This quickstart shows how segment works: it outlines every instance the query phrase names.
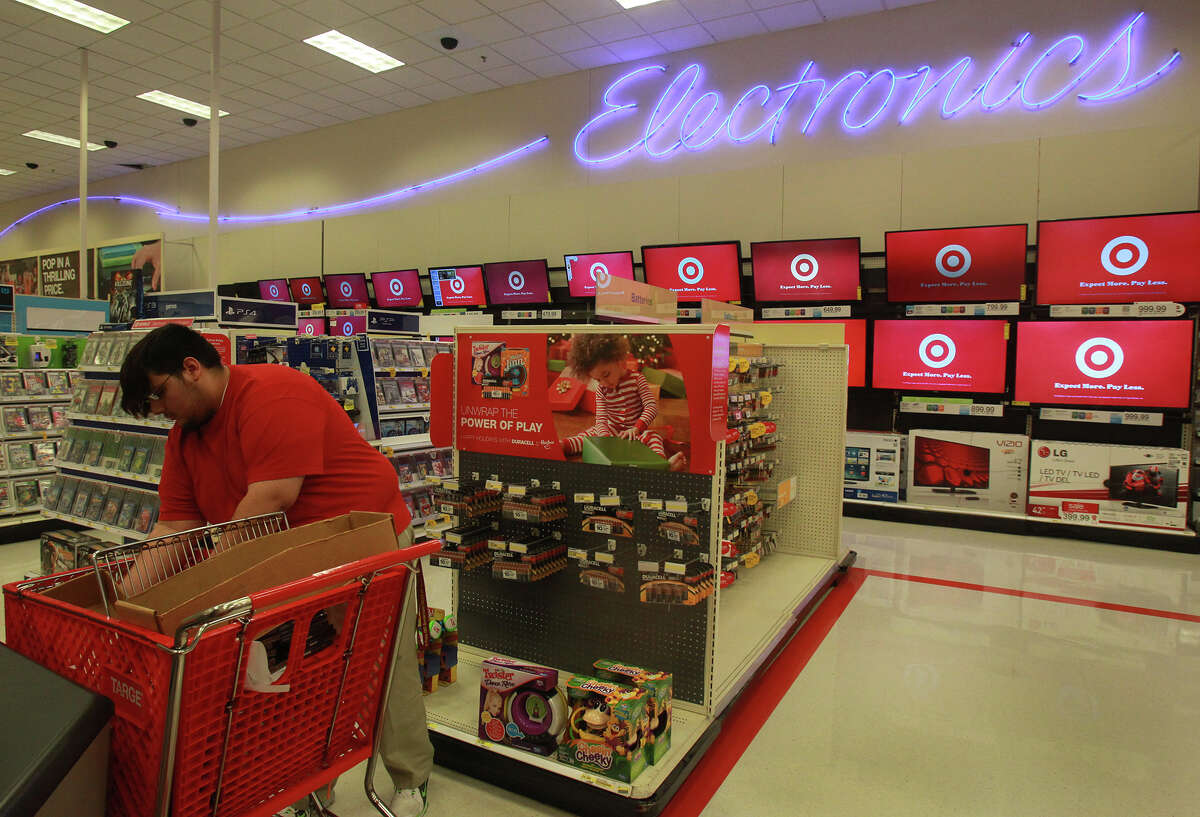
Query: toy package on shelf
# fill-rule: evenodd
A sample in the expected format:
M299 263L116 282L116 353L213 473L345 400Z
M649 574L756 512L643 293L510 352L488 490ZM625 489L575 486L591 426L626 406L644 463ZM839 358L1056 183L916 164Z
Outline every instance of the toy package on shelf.
M439 608L428 608L429 632L429 640L420 661L423 684L423 691L427 694L436 692L439 687L457 682L458 646L458 634L456 617Z
M0 513L9 513L13 508L13 503L11 489L11 484L9 480L0 480Z
M908 439L905 435L875 432L846 431L843 498L889 502L898 502L906 499L907 475L905 471Z
M1030 466L1028 516L1059 519L1084 524L1128 527L1133 526L1179 530L1186 529L1189 488L1188 453L1185 449L1033 440Z
M111 544L79 531L67 529L42 532L40 540L40 551L41 571L43 575L49 575L91 565L90 554Z
M547 756L554 756L560 751L559 742L567 728L568 712L567 704L558 688L559 676L557 670L500 657L493 657L482 661L479 712L478 738Z
M907 474L907 494L909 502L1025 515L1028 475L1030 439L1021 435L935 430L912 430L909 434Z
M568 711L566 732L557 753L560 761L587 771L626 782L633 782L644 770L647 762L644 745L649 726L647 707L649 695L643 690L584 675L574 675L568 681L566 687Z
M645 736L645 751L648 764L655 765L663 759L671 745L673 706L673 677L671 673L643 668L605 659L594 661L593 668L596 677L644 690L648 693L647 708L649 727Z

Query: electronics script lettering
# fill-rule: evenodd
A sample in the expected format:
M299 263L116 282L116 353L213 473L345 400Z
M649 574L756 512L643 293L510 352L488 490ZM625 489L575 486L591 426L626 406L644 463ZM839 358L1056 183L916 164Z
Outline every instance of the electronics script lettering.
M1033 112L1048 108L1073 93L1083 103L1104 103L1133 96L1177 67L1182 56L1176 49L1150 70L1140 66L1135 30L1146 15L1139 12L1099 49L1091 49L1083 36L1068 33L1038 52L1031 32L1018 36L981 80L971 81L975 60L966 55L942 71L926 64L912 69L851 70L835 80L826 80L812 59L801 66L796 79L773 89L764 83L752 86L729 107L719 92L702 90L703 69L697 64L687 65L670 78L666 65L647 65L626 73L610 84L603 94L603 110L584 125L574 138L574 153L581 162L596 165L616 162L641 152L653 158L664 158L682 149L695 152L721 141L744 143L765 138L774 145L790 111L803 134L811 134L822 118L841 105L841 123L849 133L889 119L903 126L936 104L930 99L940 97L940 116L946 120L972 108L991 113L1013 103ZM634 97L651 98L659 92L656 104L641 107ZM1070 69L1065 77L1046 76L1064 63Z

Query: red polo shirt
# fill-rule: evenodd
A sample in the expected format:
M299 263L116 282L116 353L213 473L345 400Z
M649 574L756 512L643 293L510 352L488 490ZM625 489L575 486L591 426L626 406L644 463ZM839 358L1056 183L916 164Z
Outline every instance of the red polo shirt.
M289 524L295 526L355 511L392 513L397 534L410 524L411 518L399 489L397 474L389 462L360 436L343 408L312 377L279 364L231 366L229 384L217 414L200 429L184 432L177 424L168 435L159 490L162 521L203 520L207 525L230 521L251 482L297 477L304 477L299 497L287 512Z

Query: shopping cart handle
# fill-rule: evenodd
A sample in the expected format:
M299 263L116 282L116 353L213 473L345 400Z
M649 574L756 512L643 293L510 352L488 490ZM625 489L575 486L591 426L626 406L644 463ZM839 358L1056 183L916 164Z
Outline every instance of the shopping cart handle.
M400 552L403 556L405 561L411 561L422 557L429 556L440 551L442 547L443 543L440 539L432 539L401 549Z

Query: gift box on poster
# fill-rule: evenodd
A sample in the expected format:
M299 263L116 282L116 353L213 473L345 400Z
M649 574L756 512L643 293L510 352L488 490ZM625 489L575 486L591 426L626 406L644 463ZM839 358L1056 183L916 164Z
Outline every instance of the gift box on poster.
M585 383L567 375L561 375L553 381L548 390L548 402L552 411L573 411L579 403L586 389Z
M671 397L683 398L687 395L682 372L675 369L660 369L647 366L642 369L642 373L648 382L661 388L661 392Z
M626 466L657 470L669 470L669 461L654 451L648 446L636 440L628 440L618 437L584 437L582 444L582 462L592 464Z

